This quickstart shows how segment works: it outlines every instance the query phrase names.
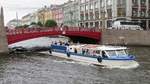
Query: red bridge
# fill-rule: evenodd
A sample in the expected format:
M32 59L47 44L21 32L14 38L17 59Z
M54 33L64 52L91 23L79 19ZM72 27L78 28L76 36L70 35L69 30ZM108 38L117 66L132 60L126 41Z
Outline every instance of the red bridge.
M101 34L100 30L96 29L82 28L73 27L67 28L60 28L56 27L58 28L28 28L24 29L22 28L18 29L20 28L13 30L7 30L8 45L9 44L15 43L17 42L30 39L35 38L47 36L61 35L71 37L83 37L92 39L98 42L101 40Z

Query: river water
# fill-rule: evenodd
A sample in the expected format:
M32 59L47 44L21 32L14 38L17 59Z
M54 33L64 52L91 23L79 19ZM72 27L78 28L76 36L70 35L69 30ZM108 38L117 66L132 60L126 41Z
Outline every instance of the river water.
M76 62L71 60L68 60L40 53L37 52L33 53L15 54L11 54L7 56L1 56L0 61L0 84L150 84L150 48L148 47L130 47L132 51L129 51L135 55L136 55L137 61L140 64L139 67L132 69L122 69L116 68L118 69L109 68L105 68L98 66L93 65L80 62Z

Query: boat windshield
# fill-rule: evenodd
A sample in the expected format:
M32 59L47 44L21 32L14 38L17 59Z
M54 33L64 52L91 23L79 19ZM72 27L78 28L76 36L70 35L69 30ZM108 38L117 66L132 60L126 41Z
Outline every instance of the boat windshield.
M112 56L116 56L117 55L115 51L113 50L108 50L106 51L107 55Z
M124 51L126 50L106 50L107 55L110 56L119 56L126 55L128 54Z
M116 53L117 51L117 55L122 56L122 55L126 55L126 52L123 50L117 50Z

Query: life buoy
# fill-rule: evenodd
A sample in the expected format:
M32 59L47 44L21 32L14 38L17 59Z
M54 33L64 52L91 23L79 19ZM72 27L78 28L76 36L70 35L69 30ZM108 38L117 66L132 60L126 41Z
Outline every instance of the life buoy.
M99 63L100 62L101 64L102 60L102 57L99 56L97 59Z

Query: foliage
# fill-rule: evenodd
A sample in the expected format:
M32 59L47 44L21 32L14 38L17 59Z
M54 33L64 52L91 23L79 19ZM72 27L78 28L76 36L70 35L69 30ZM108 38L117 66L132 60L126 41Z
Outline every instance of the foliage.
M26 28L30 26L26 24L25 25L17 26L15 27L18 28Z
M44 25L40 22L40 21L36 24L41 27Z
M26 28L29 26L29 25L26 24L21 27Z
M56 27L57 26L57 22L54 20L47 20L45 24L45 27Z
M37 23L35 22L33 22L29 25L37 25Z

